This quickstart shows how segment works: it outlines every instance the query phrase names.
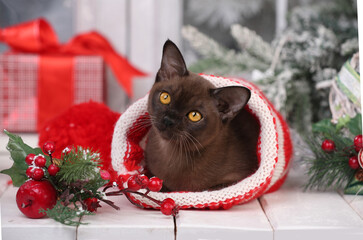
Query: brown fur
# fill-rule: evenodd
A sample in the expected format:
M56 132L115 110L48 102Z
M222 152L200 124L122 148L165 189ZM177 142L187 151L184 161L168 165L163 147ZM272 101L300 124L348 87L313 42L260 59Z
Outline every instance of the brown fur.
M215 89L213 85L198 75L187 71L184 61L178 49L171 41L167 41L164 46L163 57L161 67L157 75L155 83L150 92L148 106L148 111L151 117L152 124L145 152L146 164L151 174L164 180L164 185L168 190L177 191L198 191L215 189L235 183L252 174L258 167L256 152L257 141L259 132L259 126L255 118L245 110L241 109L247 102L250 96L249 90L241 87L232 87ZM186 115L193 110L199 111L204 117L198 122L191 122ZM170 105L162 105L159 100L160 93L164 91L169 92L171 99ZM166 115L172 121L173 125L166 125L163 120Z

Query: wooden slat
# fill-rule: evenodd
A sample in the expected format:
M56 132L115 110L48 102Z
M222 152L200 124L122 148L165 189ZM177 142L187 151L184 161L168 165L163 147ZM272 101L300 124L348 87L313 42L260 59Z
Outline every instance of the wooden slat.
M57 240L72 239L76 239L76 227L71 227L65 226L53 220L48 218L36 219L32 219L28 218L21 213L17 207L15 199L16 197L17 188L11 187L4 193L1 199L1 209L2 235L3 239L16 239L39 240L48 239Z
M363 221L349 205L342 198L337 192L303 192L301 185L301 181L302 177L291 173L285 185L277 192L265 195L261 198L261 202L267 216L274 230L274 240L285 240L294 239L298 240L315 239L327 239L331 240L346 239L354 240L363 239Z
M258 201L256 200L243 205L233 207L228 210L187 210L181 211L177 220L177 240L209 239L231 240L234 239L245 239L264 240L273 239L273 233L269 223Z
M139 78L135 78L134 85L135 95L134 100L138 99L144 96L150 89L155 79L155 74L160 66L163 43L169 38L176 42L177 44L181 42L181 35L180 31L182 22L182 4L181 0L139 0L137 1L130 1L130 61L142 70L149 74L149 77Z
M107 38L116 51L126 58L128 54L128 25L128 21L127 17L129 9L127 7L127 0L109 0L105 1L101 0L81 0L76 1L74 15L74 32L77 33L92 31L97 31ZM126 94L117 81L110 68L106 66L106 85L107 91L106 98L107 105L112 109L116 111L125 111L128 101Z
M137 67L148 74L149 76L141 78L134 78L133 82L135 95L133 100L136 100L144 96L150 89L153 83L154 77L156 70L155 53L158 47L155 44L155 31L156 27L155 22L156 18L155 5L155 0L141 0L137 1L130 1L130 28L130 51L129 60Z
M362 220L363 218L363 196L361 195L345 195L341 194L344 199L357 213L361 218ZM363 188L362 191L363 193Z
M126 0L107 0L107 2L100 0L80 0L76 2L76 7L74 15L74 24L73 28L75 33L81 33L91 31L96 31L100 33L107 38L116 51L125 55L127 46L127 29Z
M180 49L182 51L181 31L183 16L183 2L180 0L159 0L155 1L155 8L156 13L155 26L155 34L154 32L155 40L155 61L154 63L157 70L160 66L162 54L162 47L167 39L169 39L175 43Z
M99 208L97 214L94 216L86 216L83 221L89 223L88 225L81 225L78 230L78 240L101 239L126 239L143 240L148 239L153 240L174 239L174 224L172 216L164 216L161 212L154 210L146 210L140 209L131 204L124 196L117 196L117 197L108 198L116 203L121 209L118 211L105 204L102 204L102 208Z

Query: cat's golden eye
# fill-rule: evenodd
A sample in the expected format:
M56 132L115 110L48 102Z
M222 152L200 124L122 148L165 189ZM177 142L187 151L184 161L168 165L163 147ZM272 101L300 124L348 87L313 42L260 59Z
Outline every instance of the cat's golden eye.
M169 94L167 92L163 92L161 93L159 98L161 103L165 105L169 104L171 102L171 98Z
M188 117L190 121L191 120L193 122L197 122L201 120L202 118L202 116L200 112L196 111L192 111L188 113Z

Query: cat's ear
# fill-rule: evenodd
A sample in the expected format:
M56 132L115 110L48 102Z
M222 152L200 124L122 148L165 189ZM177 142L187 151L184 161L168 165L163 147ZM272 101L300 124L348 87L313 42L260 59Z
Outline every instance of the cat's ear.
M251 94L250 90L244 87L230 86L231 87L226 87L214 89L210 89L212 97L216 100L216 105L221 117L222 123L233 119L247 103L249 101Z
M156 77L156 82L163 81L165 81L172 78L173 77L178 76L183 77L181 76L186 76L188 75L188 71L183 57L177 46L171 41L167 40L164 45L162 58L161 65Z

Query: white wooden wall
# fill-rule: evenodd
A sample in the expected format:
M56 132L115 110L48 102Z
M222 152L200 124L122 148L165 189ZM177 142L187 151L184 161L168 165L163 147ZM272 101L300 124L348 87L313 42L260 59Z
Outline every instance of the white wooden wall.
M119 53L128 58L130 62L140 69L149 74L149 77L140 78L136 78L134 82L134 100L138 99L146 94L153 84L155 74L160 64L162 47L164 42L169 38L180 46L181 40L180 30L182 25L182 0L94 0L78 0L74 9L74 32L78 33L92 30L96 30L105 36ZM124 111L127 101L126 96L114 80L108 76L113 74L107 71L108 77L108 91L107 103L113 109L119 111Z

